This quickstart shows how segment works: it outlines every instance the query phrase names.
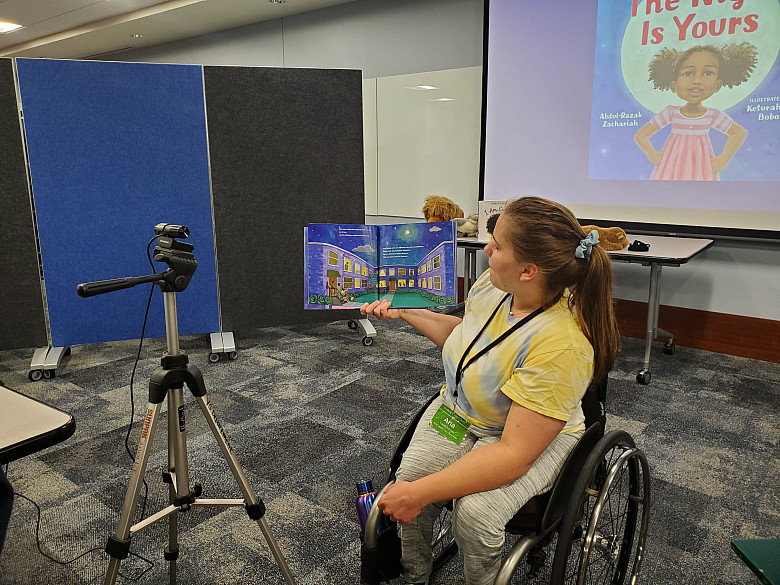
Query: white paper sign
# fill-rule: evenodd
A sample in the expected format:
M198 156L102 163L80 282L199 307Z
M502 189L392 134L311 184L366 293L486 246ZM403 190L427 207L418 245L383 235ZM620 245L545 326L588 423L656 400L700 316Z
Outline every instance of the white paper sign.
M486 225L488 219L495 214L500 214L512 199L505 199L507 200L485 201L478 201L478 242L482 242L486 243L490 241L490 235L487 230Z

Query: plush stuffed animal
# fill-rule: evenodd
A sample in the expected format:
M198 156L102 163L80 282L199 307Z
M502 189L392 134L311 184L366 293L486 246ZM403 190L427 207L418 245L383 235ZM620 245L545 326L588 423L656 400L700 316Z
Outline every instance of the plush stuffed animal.
M599 235L599 244L604 250L609 251L621 250L630 244L625 232L622 228L616 227L603 228L593 225L582 226L586 234L590 233L593 230L597 230Z
M456 204L448 198L434 195L426 198L422 210L426 222L451 221L457 218L464 218L464 211Z
M456 231L458 236L476 236L478 229L478 214L474 213L467 218L458 218L454 220L457 225Z

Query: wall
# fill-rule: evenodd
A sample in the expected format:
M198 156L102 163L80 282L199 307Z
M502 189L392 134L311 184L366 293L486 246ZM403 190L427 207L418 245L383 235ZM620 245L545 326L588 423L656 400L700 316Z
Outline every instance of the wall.
M483 0L359 0L354 2L285 19L121 54L112 58L161 62L308 67L360 68L365 79L413 73L480 66L482 61ZM664 269L661 304L780 321L780 305L776 299L776 291L780 289L780 256L777 245L722 241L685 267ZM623 299L646 301L649 269L633 265L616 265L616 297ZM399 218L373 215L378 212L368 204L366 221L372 223L389 223ZM409 217L421 218L420 211L409 209Z

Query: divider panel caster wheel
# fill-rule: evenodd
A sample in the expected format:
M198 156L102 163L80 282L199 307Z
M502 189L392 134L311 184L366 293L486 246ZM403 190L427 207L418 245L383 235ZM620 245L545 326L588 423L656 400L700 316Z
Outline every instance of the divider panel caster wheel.
M43 371L41 370L32 370L28 372L28 377L31 381L35 382L41 380L43 377Z
M218 353L211 353L208 358L210 363L216 363L220 361L221 357Z
M366 346L371 346L373 343L373 338L371 337L363 337L362 340L363 345Z
M675 353L676 347L674 343L672 342L668 342L664 345L663 349L663 353L668 355L672 355Z
M348 320L347 324L350 329L354 330L358 329L358 325L357 321L353 320Z
M46 379L51 379L56 377L56 371L54 370L43 370L43 377Z
M637 374L636 379L637 382L644 385L649 385L651 378L651 374L649 370L642 370Z
M237 357L237 351L232 351L228 353L227 356L229 360L235 360Z

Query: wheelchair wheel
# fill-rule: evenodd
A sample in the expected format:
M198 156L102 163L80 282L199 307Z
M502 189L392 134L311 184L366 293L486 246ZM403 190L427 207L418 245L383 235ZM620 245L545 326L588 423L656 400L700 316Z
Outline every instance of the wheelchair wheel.
M637 449L631 436L622 431L611 431L599 442L585 463L572 491L572 504L563 517L559 531L551 579L552 584L581 585L599 582L620 585L625 582L635 584L643 557L648 520L650 487L647 462L643 453Z
M433 572L435 573L457 553L457 544L454 539L451 517L451 502L442 508L440 515L434 522L432 537Z

